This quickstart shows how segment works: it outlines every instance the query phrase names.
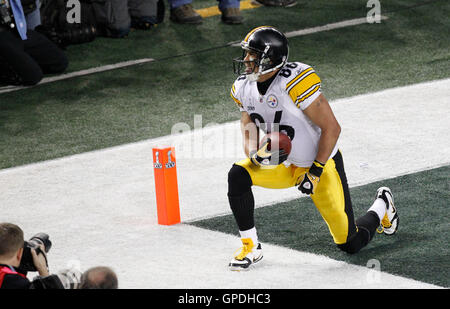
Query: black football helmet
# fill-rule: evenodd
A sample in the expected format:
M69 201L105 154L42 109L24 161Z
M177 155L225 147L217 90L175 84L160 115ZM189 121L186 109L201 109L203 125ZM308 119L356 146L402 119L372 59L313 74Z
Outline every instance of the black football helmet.
M268 73L280 68L287 62L288 56L288 41L284 34L275 28L270 26L261 26L250 31L241 42L240 44L243 50L243 54L241 58L234 59L234 72L240 75L245 74L251 80L256 81L260 75ZM254 70L251 72L246 72L245 61L246 52L250 51L257 54L257 58L250 61L255 63Z

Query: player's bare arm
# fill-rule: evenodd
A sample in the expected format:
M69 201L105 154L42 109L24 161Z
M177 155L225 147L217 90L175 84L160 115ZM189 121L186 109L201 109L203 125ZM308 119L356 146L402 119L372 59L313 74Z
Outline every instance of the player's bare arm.
M335 146L341 131L341 127L336 119L332 110L327 100L323 94L319 94L321 95L309 106L304 110L304 112L314 124L321 128L321 136L319 142L318 152L316 158L317 161L324 163L328 160Z
M241 118L240 122L241 126L241 130L243 138L243 143L244 151L247 157L249 157L249 153L258 149L259 131L256 125L252 120L247 112L241 112Z

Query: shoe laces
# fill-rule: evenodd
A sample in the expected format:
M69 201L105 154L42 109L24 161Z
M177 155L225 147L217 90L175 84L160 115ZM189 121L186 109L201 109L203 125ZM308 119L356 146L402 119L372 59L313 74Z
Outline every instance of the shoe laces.
M388 214L386 214L381 221L381 224L384 228L388 228L392 226L392 224L389 219L387 215Z
M381 223L377 230L378 233L382 234L385 228L389 228L393 225L392 224L389 219L387 214L386 214L381 221Z
M251 253L254 246L252 242L253 241L246 242L248 241L243 241L243 246L239 249L237 251L238 253L240 249L241 251L237 256L236 254L235 259L239 260L243 260L249 253Z

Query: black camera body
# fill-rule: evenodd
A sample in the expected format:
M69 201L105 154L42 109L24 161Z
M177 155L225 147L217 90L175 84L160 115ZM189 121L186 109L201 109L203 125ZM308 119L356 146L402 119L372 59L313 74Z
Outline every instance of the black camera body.
M43 1L40 10L42 24L35 28L35 30L43 34L57 45L64 49L69 45L85 43L93 41L97 35L97 29L95 19L95 17L90 9L90 0L85 0L81 1L81 19L79 23L69 23L67 20L67 15L69 10L65 2L61 0L57 1L48 1Z
M46 26L39 25L35 30L43 34L61 48L65 48L69 45L91 42L95 39L97 35L97 31L95 25L65 25L62 27L56 27L53 25L44 25Z
M38 255L42 253L40 246L42 244L44 245L44 249L45 253L48 253L52 245L48 234L42 233L38 233L32 237L29 241L24 241L24 248L22 257L20 265L18 269L20 273L25 273L29 271L37 271L36 267L35 267L31 253L31 249L34 249Z

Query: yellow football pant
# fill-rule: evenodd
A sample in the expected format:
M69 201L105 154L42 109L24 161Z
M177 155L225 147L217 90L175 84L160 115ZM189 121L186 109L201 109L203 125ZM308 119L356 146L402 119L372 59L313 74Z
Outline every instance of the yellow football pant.
M337 244L341 244L346 243L348 239L356 230L347 183L343 166L342 156L339 151L336 155L326 163L315 193L311 195L312 200L327 224L334 241ZM261 167L255 166L248 158L234 163L245 168L251 177L253 185L259 186L264 188L279 189L292 187L300 183L304 174L310 169L291 165L287 167L283 164L272 167Z

